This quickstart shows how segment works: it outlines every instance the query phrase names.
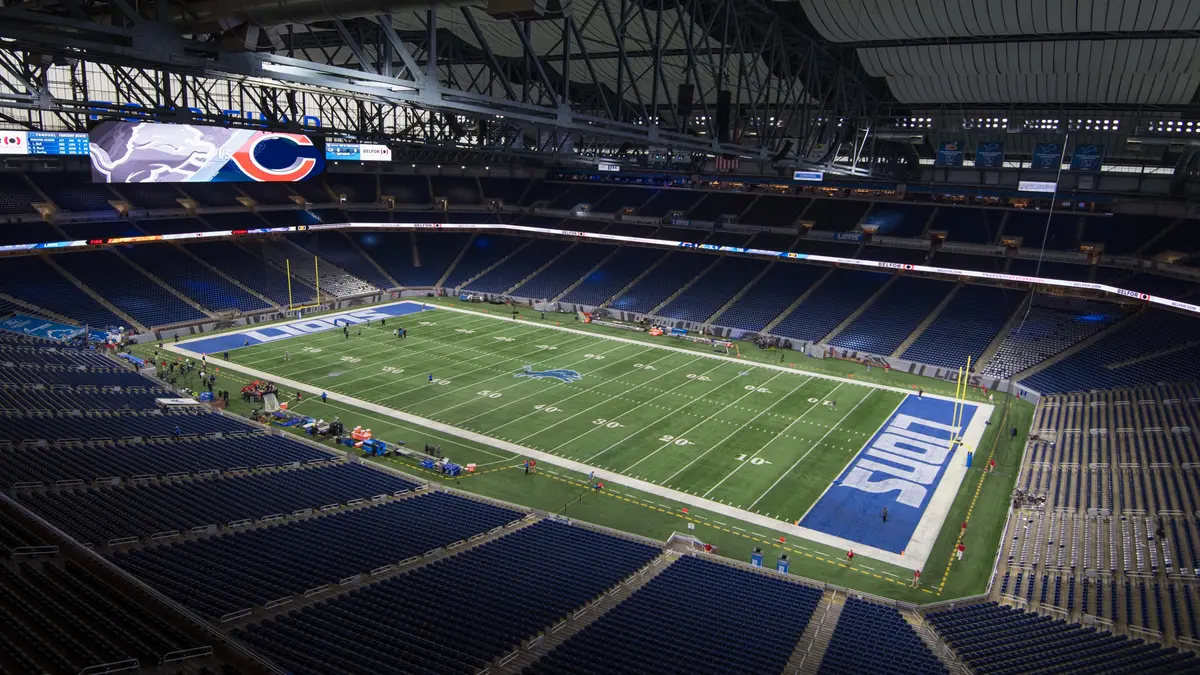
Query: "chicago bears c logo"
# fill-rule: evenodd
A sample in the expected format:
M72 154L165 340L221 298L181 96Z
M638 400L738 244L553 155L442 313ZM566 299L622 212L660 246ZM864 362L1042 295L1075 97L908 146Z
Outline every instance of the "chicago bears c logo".
M313 141L304 135L275 132L257 132L232 155L232 161L249 179L260 182L294 182L307 178L317 166L317 158L296 154L291 164L279 169L264 165L259 156L263 143L275 141L284 141L296 146L313 147Z

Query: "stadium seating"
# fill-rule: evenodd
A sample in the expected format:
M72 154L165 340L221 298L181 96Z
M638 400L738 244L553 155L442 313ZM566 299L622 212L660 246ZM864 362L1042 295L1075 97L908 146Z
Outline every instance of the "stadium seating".
M1112 215L1102 215L1083 218L1084 227L1082 243L1104 243L1104 253L1115 255L1130 255L1135 253L1152 237L1172 224L1175 219L1152 216Z
M1022 239L1021 249L1040 249L1044 246L1049 249L1074 250L1078 245L1076 234L1079 228L1079 216L1074 214L1055 214L1051 216L1048 211L1012 211L1005 223L1001 236L1005 238L1018 237Z
M404 176L388 174L380 174L380 196L393 196L395 204L413 205L422 204L430 204L432 200L428 178L421 176Z
M771 262L761 260L736 257L725 257L691 286L664 306L657 314L664 317L699 322L704 322L758 275Z
M751 286L740 300L714 319L714 323L754 332L761 331L793 302L830 271L826 267L812 265L775 262L769 272Z
M184 198L184 194L177 190L173 185L165 183L126 183L118 185L109 185L109 189L119 195L136 208L153 209L177 209L181 207L179 200Z
M661 189L639 207L637 214L643 216L659 218L667 216L670 212L688 212L705 194L701 192L688 190L670 189Z
M1150 309L1068 357L1022 380L1024 385L1044 393L1106 389L1189 379L1200 376L1200 363L1195 359L1200 350L1197 338L1200 333L1200 319L1163 310Z
M106 442L35 449L15 448L0 453L0 487L21 483L50 483L81 480L87 482L99 478L115 478L185 476L205 472L219 472L257 467L271 467L333 459L335 455L287 437L262 434L252 427L242 426L239 433L218 438L190 437L175 441L162 439L144 442Z
M678 674L708 672L781 673L821 597L820 590L690 556L678 560L636 593L523 671L528 675L567 673L603 675L609 673L636 672ZM752 635L745 632L748 625L758 626Z
M707 221L716 221L722 216L739 216L754 201L754 197L743 193L727 192L709 192L686 213L689 218Z
M233 242L229 241L189 244L184 247L206 262L216 267L241 283L281 306L289 306L288 276ZM291 298L295 304L309 303L315 296L314 289L295 279L291 288Z
M928 229L932 232L944 232L948 241L985 244L995 242L1000 232L1000 228L1006 211L995 209L972 208L944 205L940 205Z
M652 196L652 191L640 188L615 186L603 199L596 203L591 203L591 211L595 213L617 213L624 209L628 208L636 210Z
M437 234L394 232L386 232L376 234L358 235L358 244L393 278L404 287L433 287L443 277L471 237L470 233L441 233Z
M433 196L445 198L449 205L477 205L483 203L483 198L480 188L478 179L471 177L436 176L430 177Z
M33 172L26 175L56 205L63 210L77 212L87 212L106 211L115 216L115 210L109 202L120 199L117 194L108 189L108 185L85 182L79 174L65 173L51 173Z
M522 195L533 185L528 179L508 178L481 178L480 182L485 199L497 199L510 206L516 205L522 201Z
M32 204L44 201L40 195L34 190L26 180L23 173L2 173L0 177L0 214L9 215L37 213Z
M299 675L329 672L330 667L346 673L364 674L388 671L392 664L410 664L415 672L473 672L512 650L521 641L549 627L649 562L658 552L655 547L564 524L541 522L442 561L237 632L239 637Z
M180 189L189 197L202 206L241 206L239 199L241 194L232 183L206 183L190 182L185 185L181 184Z
M915 205L886 202L874 202L862 223L863 227L872 226L876 229L876 235L880 236L901 237L919 237L924 231L933 214L935 207L931 205Z
M347 236L340 232L328 232L304 236L295 236L292 240L312 253L379 289L389 289L395 285L366 258ZM339 295L361 292L361 285L350 283ZM322 271L322 286L327 286L327 275Z
M599 306L627 285L664 255L665 251L635 247L622 247L619 251L606 261L603 265L587 274L580 284L561 298L562 302Z
M230 522L323 507L414 488L416 484L393 475L354 463L231 477L173 481L157 484L22 493L19 498L25 505L49 520L61 523L61 527L78 541L100 543L123 537L141 537L168 531L187 531L194 527L225 524Z
M28 440L45 440L51 443L66 440L121 439L135 437L170 436L178 428L181 435L202 435L220 432L228 433L252 428L235 418L216 414L173 413L169 414L96 414L45 416L20 416L0 413L0 439L17 443Z
M76 223L63 223L57 226L66 234L68 239L87 239L140 236L145 233L133 223L126 220L113 220L93 222L89 221ZM53 237L58 240L61 237Z
M814 342L820 341L861 305L875 294L891 277L890 273L865 271L850 269L836 269L802 302L774 328L773 333L794 339Z
M514 290L514 296L546 300L554 298L611 254L617 248L604 244L578 243L533 277Z
M1065 297L1036 294L1028 315L1014 326L982 372L986 375L1005 378L1031 367L1103 330L1125 316L1127 310L1118 305Z
M522 513L441 492L434 493L240 533L222 535L113 555L114 562L150 582L171 597L213 617L299 593L414 556L489 530L521 517Z
M968 355L974 364L1020 304L1020 295L1016 292L994 287L968 284L960 287L936 318L902 354L900 358L951 368L957 368L965 365Z
M457 288L513 253L530 240L519 237L484 234L478 234L470 241L458 262L450 271L444 283L446 287Z
M901 276L879 295L865 311L830 340L831 345L842 348L887 356L897 349L900 345L954 287L948 282L924 278Z
M707 268L719 259L714 256L682 252L664 253L666 257L646 275L621 294L611 300L609 304L615 309L643 313L649 312L684 285L702 275Z
M827 198L823 199L815 199L802 216L802 220L814 222L814 229L840 232L854 230L866 213L870 205L868 202L838 199Z
M248 312L268 309L270 305L231 282L206 265L202 264L184 251L168 244L156 246L134 246L124 251L125 255L149 272L206 308L216 311L229 310Z
M39 256L7 258L0 265L0 291L29 303L74 320L80 324L95 326L122 326L125 321L78 288L55 270Z
M818 671L821 675L904 674L948 673L946 669L897 610L849 596L846 600Z
M548 263L570 246L570 242L558 240L538 239L482 276L467 284L466 289L484 293L501 294L527 277Z
M207 317L204 313L181 300L162 287L141 275L112 251L98 250L60 256L57 262L71 274L137 321L148 327L203 320Z
M788 227L792 226L810 204L811 200L805 198L784 196L760 195L741 217L740 221L749 224Z
M990 603L986 603L931 613L927 618L975 673L1034 672L1085 672L1166 674L1200 672L1200 665L1193 654L1167 649L1088 628Z

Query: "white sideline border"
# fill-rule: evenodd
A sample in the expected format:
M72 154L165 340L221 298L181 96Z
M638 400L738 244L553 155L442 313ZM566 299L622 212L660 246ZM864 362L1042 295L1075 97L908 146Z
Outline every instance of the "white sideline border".
M957 450L903 555L868 546L686 493L507 441L501 440L370 402L210 356L206 360L217 366L275 382L314 395L326 392L329 399L429 429L584 474L590 473L606 482L622 485L667 499L828 546L840 551L854 549L855 553L906 569L917 570L924 567L966 472L965 461L958 461L962 448ZM684 354L890 391L910 395L911 389L865 382L852 379L730 357L555 325L541 325L542 328L677 352ZM971 447L977 446L993 409L992 405L977 402L977 413L964 436L964 442ZM211 338L213 334L205 334L175 343L164 343L164 350L194 358L195 352L183 348L189 343ZM421 303L429 308L494 319L503 322L507 320L493 314L430 303ZM255 330L298 322L295 318L247 327L243 330ZM402 304L418 304L413 299L372 306L378 307ZM952 397L928 393L924 395L952 402ZM237 334L239 330L232 330L221 334ZM865 443L876 437L877 429Z

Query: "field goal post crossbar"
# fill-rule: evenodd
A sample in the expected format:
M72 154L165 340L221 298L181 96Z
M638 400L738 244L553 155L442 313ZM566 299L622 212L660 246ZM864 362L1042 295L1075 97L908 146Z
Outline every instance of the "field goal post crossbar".
M319 274L319 256L313 256L314 272L314 283L316 291L316 295L313 303L302 305L296 305L293 296L293 288L290 258L285 258L285 267L287 279L288 300L287 315L298 319L302 318L306 310L319 309L321 305L321 294Z

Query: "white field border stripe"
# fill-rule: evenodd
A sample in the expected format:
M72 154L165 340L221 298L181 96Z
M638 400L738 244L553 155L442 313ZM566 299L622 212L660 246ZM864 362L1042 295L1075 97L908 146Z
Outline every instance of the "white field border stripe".
M757 457L769 446L804 418L810 412L818 407L826 397L830 396L843 385L839 383L829 392L819 397L816 403L811 404L809 408L793 420L783 429L776 434L773 438L763 445L747 459L740 463L726 476L708 490L702 496L706 497L739 471L743 467L748 464ZM809 378L804 384L806 384L813 378Z
M646 341L633 339L553 325L540 325L539 328L586 335L602 339L641 345L648 345L654 348L668 350L699 357L736 363L744 367L751 367L807 375L815 378L846 383L869 388L891 391L904 394L912 394L911 388L886 385L808 371L802 368L790 368L762 362L751 361L722 355L690 350L665 344L661 345ZM440 304L435 306L448 311L477 316L484 316L502 322L501 318L470 310ZM953 402L955 398L925 391L924 396Z
M761 385L756 385L737 398L703 419L686 430L675 435L675 439L682 438L687 434L715 418L729 408L740 402L745 398L756 392L758 388L764 387L784 373L777 373ZM635 467L666 448L673 445L673 441L668 441L652 452L644 456L625 470L626 474ZM756 419L766 411L761 411L752 419ZM707 393L723 388L723 384Z
M700 454L661 482L668 484L676 476L689 468L695 463L740 432L774 407L798 391L814 379L809 377L789 392L758 412L755 416L742 424L729 434ZM706 497L715 487L706 492L701 496ZM795 419L788 427L795 423Z
M611 402L612 398L599 401L595 404L521 438L517 442L522 442L547 430L569 421L593 409ZM683 368L694 364L700 359L694 359L656 376L651 379L627 389L614 398L620 398L641 387L654 382L663 377ZM591 432L589 430L572 439L568 443ZM563 445L559 445L555 449L563 447ZM662 359L656 359L652 364ZM661 358L667 358L669 354Z
M768 494L797 466L834 431L865 401L869 398L873 391L869 391L866 396L861 399L836 423L828 429L826 433L819 439L786 471L758 498L747 508L752 508Z
M547 405L556 407L577 396L582 395L608 383L608 379L601 379L601 382L582 388L577 392ZM536 391L528 395L521 397L498 407L462 421L461 423L472 420L478 417L498 411L506 407L544 393L544 391ZM491 434L506 426L540 413L540 409L533 411L512 419L486 431L485 433ZM647 352L640 352L617 360L607 365L615 365L643 355ZM662 355L650 363L654 363L672 355ZM566 383L558 382L555 386Z
M591 473L604 482L624 486L692 507L701 509L772 531L835 547L854 546L857 554L882 561L906 569L919 569L925 565L926 559L912 553L901 556L876 548L856 545L814 530L799 527L789 523L621 474L508 441L504 441L335 392L327 394L331 400L447 435L453 436L506 452L534 459L541 463L552 465L584 475ZM313 386L219 359L209 359L215 365L262 379L267 379L298 390L319 394L321 390ZM176 344L163 345L174 353L184 353Z

